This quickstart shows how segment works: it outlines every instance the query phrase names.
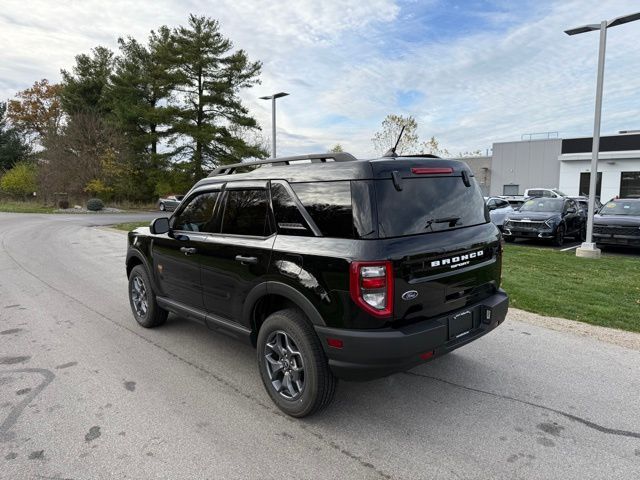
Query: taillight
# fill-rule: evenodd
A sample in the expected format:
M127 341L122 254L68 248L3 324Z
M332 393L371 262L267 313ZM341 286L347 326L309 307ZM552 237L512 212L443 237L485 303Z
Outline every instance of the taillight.
M392 262L388 261L382 262L352 262L350 269L350 291L351 297L355 303L368 313L378 317L388 317L392 315L393 311L393 273Z
M410 169L413 174L420 175L443 174L453 174L453 168L447 167L415 167Z

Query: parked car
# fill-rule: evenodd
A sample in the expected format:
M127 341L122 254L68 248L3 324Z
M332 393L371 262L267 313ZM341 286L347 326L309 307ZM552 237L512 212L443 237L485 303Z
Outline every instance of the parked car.
M159 210L164 211L174 211L178 206L183 199L185 195L171 195L164 198L159 198Z
M525 198L536 198L540 197L555 198L560 198L568 196L556 188L530 188L525 190L524 195Z
M508 201L503 199L499 197L486 197L485 200L490 216L492 222L502 231L504 222L506 216L513 213L514 210Z
M196 184L170 218L160 218L129 233L126 260L130 302L134 318L143 327L157 327L166 321L168 311L206 324L210 328L243 340L256 347L259 373L269 396L282 411L297 418L309 415L328 404L334 396L337 379L365 380L407 370L476 340L502 323L507 313L508 297L500 287L502 255L499 230L490 222L480 189L467 165L461 161L389 156L374 161L357 159L348 153L307 155L223 166ZM237 172L248 165L258 167L247 173Z
M566 235L579 239L584 239L586 235L586 217L579 212L575 201L567 197L555 198L540 197L527 200L518 211L508 216L505 220L503 234L506 241L511 242L518 238L531 238L551 240L557 246L562 246Z
M502 195L495 198L500 198L507 201L513 209L517 211L522 205L526 200L524 196L516 195L512 195L508 196L506 195Z
M593 233L594 241L599 245L625 245L629 246L640 247L640 199L629 199L618 199L607 202L594 217L594 226Z
M585 196L579 196L575 197L568 197L575 201L578 207L579 211L587 217L588 215L588 204L589 198ZM602 204L598 198L595 198L595 212L598 213L602 206Z

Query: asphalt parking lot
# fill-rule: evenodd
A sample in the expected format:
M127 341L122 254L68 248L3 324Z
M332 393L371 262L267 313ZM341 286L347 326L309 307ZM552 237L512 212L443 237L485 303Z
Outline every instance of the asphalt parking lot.
M518 479L637 478L640 467L640 352L570 333L555 331L508 319L498 330L459 350L408 372L368 383L340 383L335 403L322 414L301 421L283 416L270 401L260 382L253 349L171 315L164 327L148 331L137 326L128 307L124 267L125 235L95 226L151 218L155 215L34 215L0 214L0 479L153 479L247 478Z

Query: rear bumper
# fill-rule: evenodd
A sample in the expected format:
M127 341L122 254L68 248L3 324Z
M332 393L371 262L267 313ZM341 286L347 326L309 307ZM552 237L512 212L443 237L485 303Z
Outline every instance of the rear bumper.
M623 235L611 234L602 234L593 232L593 238L596 243L601 244L617 245L626 246L640 247L640 237L636 236Z
M457 311L450 312L445 316L426 320L398 329L388 328L380 330L355 330L331 328L318 326L315 327L329 361L330 368L337 377L348 380L367 380L381 377L397 372L408 370L426 361L454 350L478 338L492 330L505 320L508 308L508 296L502 289L497 293L476 304ZM455 336L449 334L449 322L451 318L470 310L473 318L473 327L466 332ZM343 341L343 347L339 349L328 347L327 338L336 338Z

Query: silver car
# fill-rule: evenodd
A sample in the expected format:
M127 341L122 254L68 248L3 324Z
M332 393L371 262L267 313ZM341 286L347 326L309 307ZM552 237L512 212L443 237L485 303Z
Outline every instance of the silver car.
M501 198L497 197L485 197L485 201L487 205L490 215L492 222L502 231L504 223L506 217L511 214L515 211L509 203L509 202Z

